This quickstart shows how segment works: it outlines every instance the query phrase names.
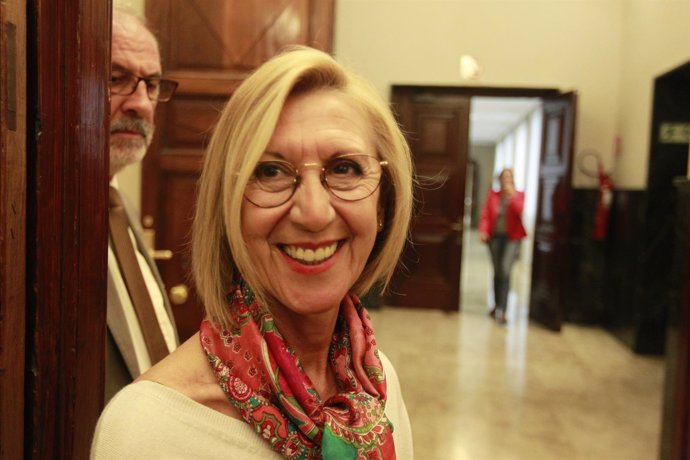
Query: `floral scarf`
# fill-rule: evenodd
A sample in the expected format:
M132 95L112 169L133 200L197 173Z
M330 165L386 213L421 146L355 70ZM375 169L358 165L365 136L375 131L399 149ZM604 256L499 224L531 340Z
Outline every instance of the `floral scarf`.
M341 303L340 311L330 350L330 364L336 377L338 393L326 401L322 401L302 367L298 358L276 328L272 314L255 300L252 292L245 286L237 286L231 300L230 311L237 326L232 331L220 329L207 320L203 320L200 331L201 342L220 385L228 399L240 412L242 416L271 447L274 451L289 459L395 459L392 423L385 417L386 382L369 316L354 294L347 295Z

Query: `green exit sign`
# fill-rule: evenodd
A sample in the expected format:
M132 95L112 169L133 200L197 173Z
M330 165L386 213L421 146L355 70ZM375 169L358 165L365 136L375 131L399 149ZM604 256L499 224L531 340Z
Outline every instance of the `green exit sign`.
M660 123L659 142L669 144L686 144L690 143L690 123Z

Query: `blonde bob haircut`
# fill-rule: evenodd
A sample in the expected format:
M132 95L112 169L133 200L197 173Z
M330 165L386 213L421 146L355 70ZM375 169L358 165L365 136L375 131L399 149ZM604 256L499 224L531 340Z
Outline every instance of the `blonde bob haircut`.
M412 209L412 168L409 148L389 108L372 85L339 64L325 52L300 46L290 48L263 64L239 86L223 110L209 143L198 188L198 201L192 229L192 271L199 295L204 303L208 317L224 328L232 325L228 310L228 301L234 285L242 278L257 297L270 308L272 296L266 290L262 273L257 270L242 234L240 218L242 206L253 206L242 195L272 136L283 107L291 95L324 90L337 92L369 121L377 157L388 162L381 181L380 204L383 211L383 225L364 269L350 291L363 295L376 284L383 291L388 285L407 238Z

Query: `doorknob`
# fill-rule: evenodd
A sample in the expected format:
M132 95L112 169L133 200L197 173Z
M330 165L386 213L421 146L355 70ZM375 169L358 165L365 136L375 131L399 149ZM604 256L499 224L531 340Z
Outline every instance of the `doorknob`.
M173 252L167 249L161 250L155 249L155 230L152 228L154 221L152 216L147 215L142 219L143 227L143 237L150 257L155 260L170 260L173 256Z
M169 291L169 297L172 304L176 305L180 305L184 304L187 300L189 295L189 290L187 286L183 284L179 284L172 287Z
M458 232L462 232L463 230L463 225L462 221L458 221L451 224L451 229L454 231Z

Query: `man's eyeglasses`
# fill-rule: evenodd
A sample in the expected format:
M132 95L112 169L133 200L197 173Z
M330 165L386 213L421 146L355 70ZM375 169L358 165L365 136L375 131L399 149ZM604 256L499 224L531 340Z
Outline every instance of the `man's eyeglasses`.
M125 96L133 94L136 90L140 82L144 80L148 97L152 101L165 102L171 99L178 85L177 81L153 77L146 78L137 76L129 73L113 73L111 76L111 85L110 83L111 94Z
M382 168L387 165L387 161L382 161L372 156L363 154L346 154L332 158L322 166L317 163L305 163L301 168L316 167L321 169L321 184L334 196L345 201L359 201L372 195L379 186L382 175ZM277 207L287 202L293 195L301 182L301 172L289 162L280 160L271 160L258 163L244 193L245 198L257 207L268 208Z

